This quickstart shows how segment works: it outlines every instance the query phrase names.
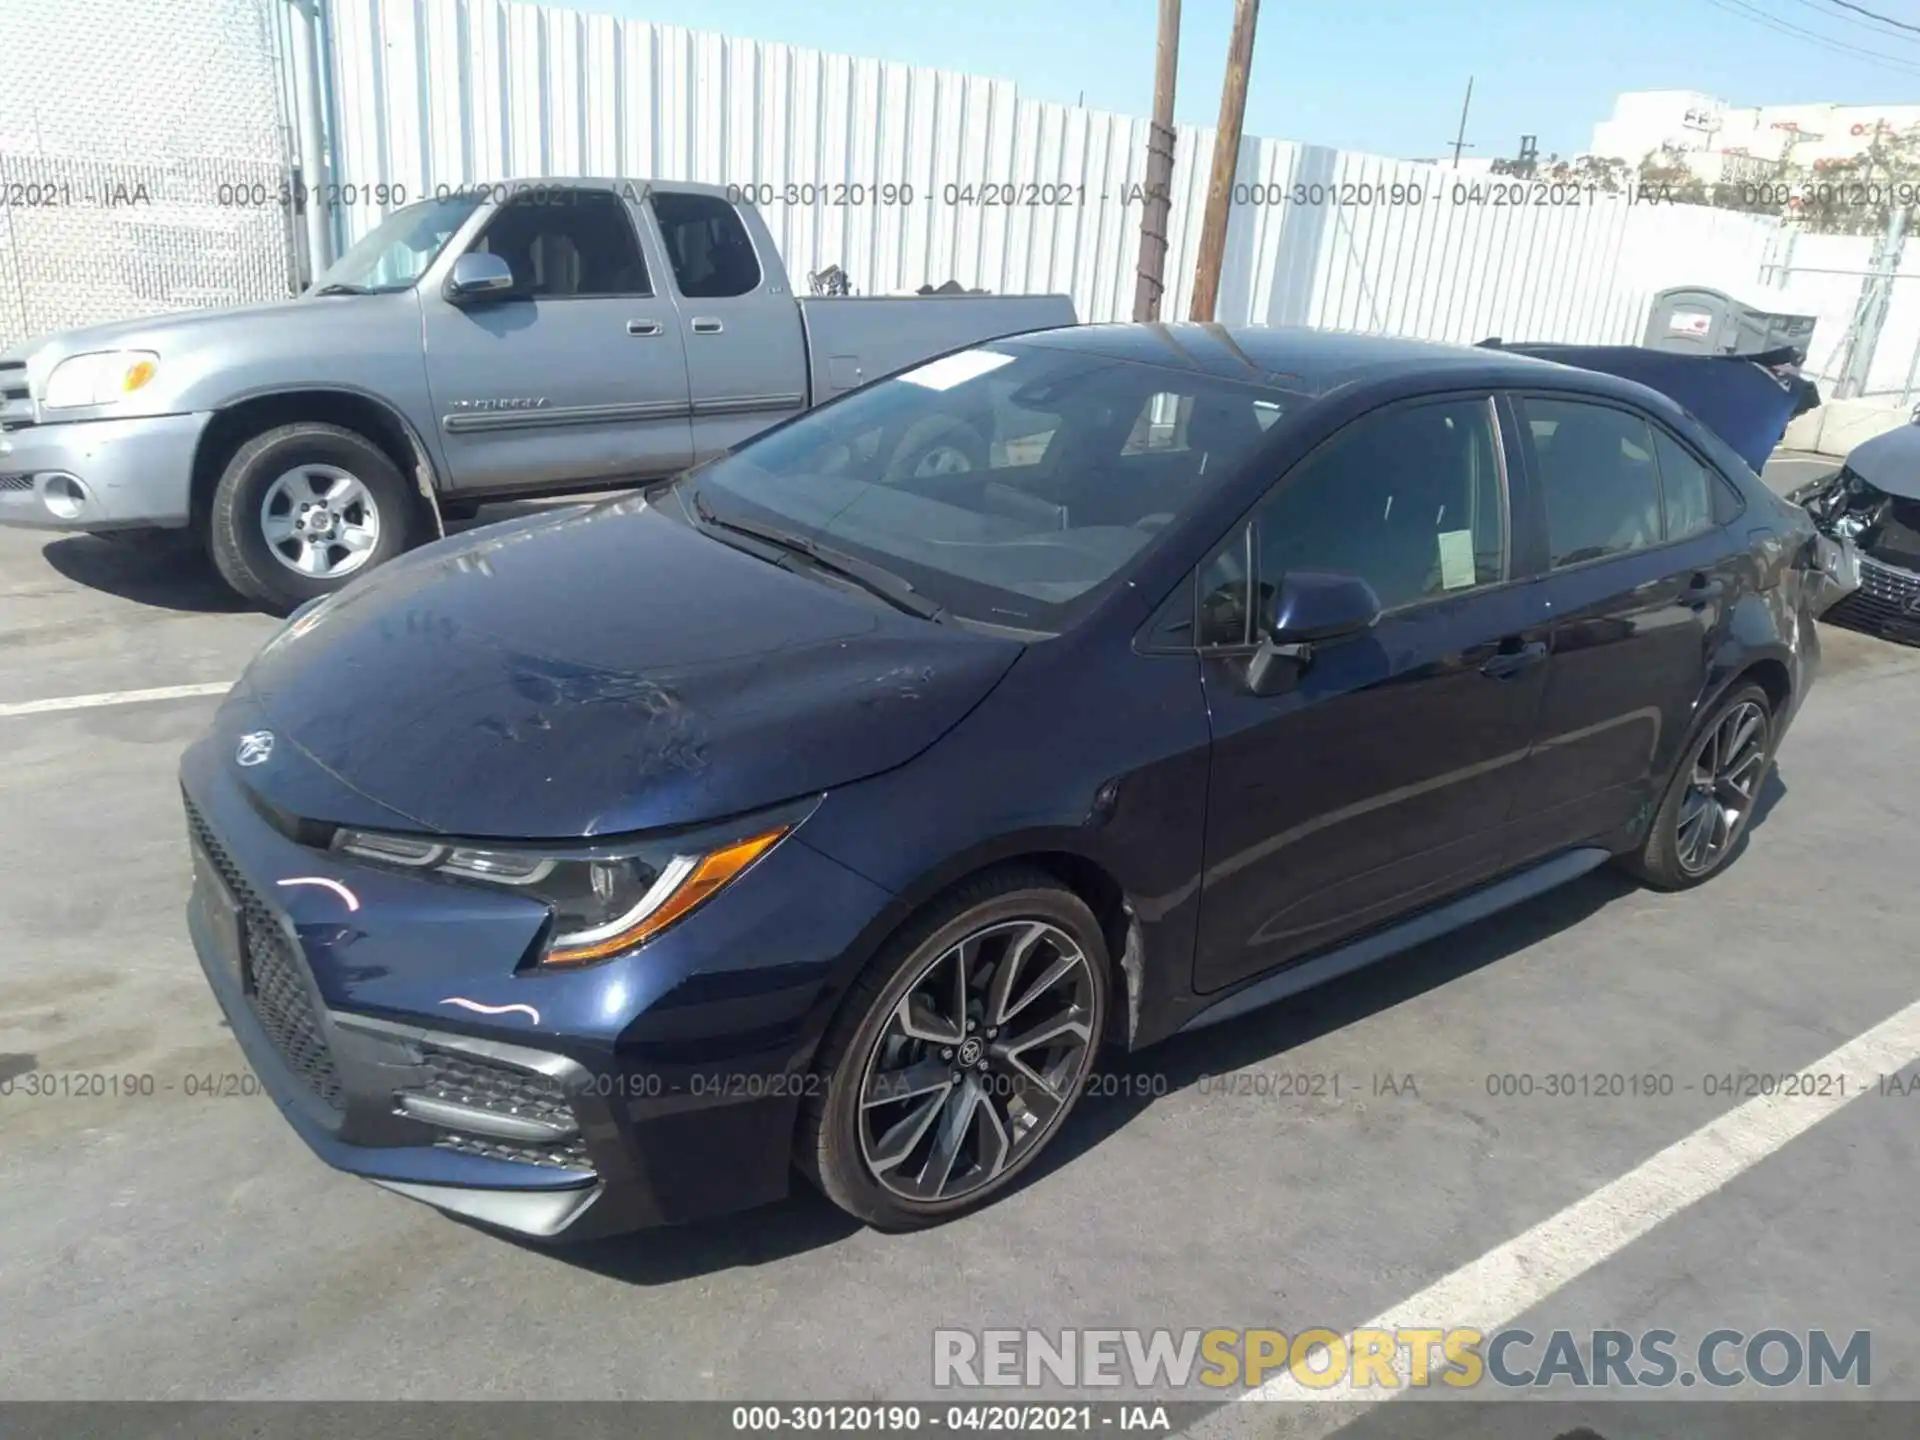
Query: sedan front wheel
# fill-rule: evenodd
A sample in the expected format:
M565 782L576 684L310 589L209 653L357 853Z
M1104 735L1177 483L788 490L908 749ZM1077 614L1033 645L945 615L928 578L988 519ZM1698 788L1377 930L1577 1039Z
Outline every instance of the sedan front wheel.
M966 884L883 950L855 987L823 1046L820 1067L830 1080L804 1113L799 1158L802 1168L840 1208L882 1229L905 1230L937 1223L988 1203L1007 1190L1053 1139L1078 1100L1094 1063L1107 1013L1110 967L1101 928L1083 901L1047 876L1010 869Z

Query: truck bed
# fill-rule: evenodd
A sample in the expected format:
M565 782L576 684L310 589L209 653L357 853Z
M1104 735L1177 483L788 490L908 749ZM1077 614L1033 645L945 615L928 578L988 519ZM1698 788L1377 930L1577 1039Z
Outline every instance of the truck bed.
M1064 295L1004 296L982 295L949 295L918 297L799 297L813 403L817 404L934 355L976 342L1020 332L1077 324L1071 297Z

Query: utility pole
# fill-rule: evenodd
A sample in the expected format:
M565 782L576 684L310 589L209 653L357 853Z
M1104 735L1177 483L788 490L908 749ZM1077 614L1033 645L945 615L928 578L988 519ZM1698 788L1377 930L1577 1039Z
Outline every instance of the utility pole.
M1204 221L1200 243L1191 313L1193 321L1209 322L1214 319L1228 227L1234 177L1236 171L1259 0L1236 0Z
M1153 104L1133 320L1137 322L1158 321L1162 297L1175 143L1174 110L1181 6L1179 0L1160 0Z
M1473 77L1469 76L1457 133L1453 148L1453 168L1458 169L1463 149L1468 148L1464 139L1473 88Z
M333 258L330 251L327 214L322 200L326 179L325 148L321 97L322 87L318 26L321 22L318 0L292 0L290 26L293 54L300 180L304 194L304 217L309 283L327 268Z

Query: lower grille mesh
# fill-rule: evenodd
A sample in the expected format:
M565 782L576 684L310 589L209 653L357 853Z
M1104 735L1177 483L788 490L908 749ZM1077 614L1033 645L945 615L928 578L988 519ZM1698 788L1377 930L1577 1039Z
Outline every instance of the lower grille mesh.
M1920 643L1920 614L1911 613L1906 607L1920 601L1920 577L1861 558L1861 587L1824 612L1823 619L1868 633Z
M345 1109L344 1088L313 1005L301 962L275 916L246 876L241 872L196 807L187 800L186 811L191 835L210 859L241 906L253 987L248 999L257 1020L285 1062L312 1093L337 1112Z
M560 1080L471 1054L448 1051L431 1045L422 1047L427 1079L401 1093L444 1100L496 1114L573 1127L577 1121ZM550 1142L512 1140L446 1129L434 1142L437 1147L462 1153L568 1170L591 1172L584 1139L577 1134Z

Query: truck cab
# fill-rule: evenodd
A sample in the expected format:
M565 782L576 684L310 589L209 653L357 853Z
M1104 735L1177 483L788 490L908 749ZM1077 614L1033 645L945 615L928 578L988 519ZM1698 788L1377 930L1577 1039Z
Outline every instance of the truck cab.
M1067 296L796 297L766 221L720 186L617 180L524 181L452 188L387 215L297 299L270 305L162 316L57 335L0 357L0 523L113 534L139 542L161 528L196 533L229 584L265 608L283 612L336 589L488 501L611 488L671 475L821 401L936 354L993 336L1074 322ZM952 447L941 463L966 463L967 449Z

